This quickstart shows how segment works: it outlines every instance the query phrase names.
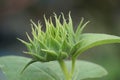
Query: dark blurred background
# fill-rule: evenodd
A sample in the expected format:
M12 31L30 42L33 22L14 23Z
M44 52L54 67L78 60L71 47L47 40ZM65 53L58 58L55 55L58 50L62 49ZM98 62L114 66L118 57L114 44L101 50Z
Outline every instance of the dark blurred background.
M40 20L40 21L44 28L44 22L43 17L44 13L47 17L52 16L53 16L53 12L54 12L59 15L62 11L65 15L67 19L68 12L71 11L71 15L73 19L74 25L75 26L77 26L82 17L84 17L86 21L89 20L91 21L87 28L85 28L84 32L102 33L110 34L120 36L120 0L0 0L0 56L11 55L25 55L21 52L24 50L26 50L23 44L22 44L15 38L19 38L18 37L23 39L26 40L25 32L31 33L30 19L34 20L32 21L36 21ZM93 48L86 52L80 56L80 59L84 60L88 60L101 65L107 69L109 73L109 75L103 78L93 80L120 80L120 44L109 44L111 45L98 46L100 47Z

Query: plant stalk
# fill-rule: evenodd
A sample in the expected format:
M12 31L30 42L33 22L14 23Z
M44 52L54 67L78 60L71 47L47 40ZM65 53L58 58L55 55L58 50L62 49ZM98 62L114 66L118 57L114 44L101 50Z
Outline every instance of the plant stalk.
M72 60L72 65L71 76L73 76L75 68L76 57L73 57Z
M65 76L66 80L72 80L71 77L71 75L70 75L65 63L64 60L58 60L58 61L63 72Z

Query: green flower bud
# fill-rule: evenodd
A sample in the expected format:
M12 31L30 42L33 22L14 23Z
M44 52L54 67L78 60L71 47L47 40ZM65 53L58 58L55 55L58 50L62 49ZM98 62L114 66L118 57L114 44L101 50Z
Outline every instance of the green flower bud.
M36 24L31 20L32 24L31 23L32 27L32 35L33 37L32 40L28 34L27 32L26 34L29 40L29 42L24 41L20 39L19 40L26 45L26 46L28 50L27 54L31 55L33 58L33 60L37 61L46 62L56 60L68 58L71 54L71 57L77 49L78 49L80 45L77 44L80 42L79 36L83 29L86 25L88 22L84 24L82 24L83 22L83 18L81 21L77 29L76 30L75 32L73 29L73 25L72 20L70 15L69 13L69 18L68 23L64 17L63 12L62 14L62 18L63 22L62 23L60 22L61 16L57 17L56 13L55 15L54 13L55 23L56 25L53 24L53 22L51 18L48 20L47 20L44 15L44 18L46 26L46 30L44 31L41 30L41 26L42 27L40 23Z

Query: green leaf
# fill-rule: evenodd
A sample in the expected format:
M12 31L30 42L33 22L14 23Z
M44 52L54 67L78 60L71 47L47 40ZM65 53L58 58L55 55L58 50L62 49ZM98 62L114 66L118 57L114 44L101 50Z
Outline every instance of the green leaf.
M7 80L7 79L4 73L2 71L0 67L0 80Z
M2 66L1 68L6 75L8 80L60 80L58 76L59 75L55 75L57 74L49 68L50 65L49 64L47 65L43 63L35 62L37 63L32 64L26 69L25 70L22 75L21 72L27 63L31 61L31 59L23 57L13 56L8 56L6 57L1 57L0 60L0 65ZM54 65L53 69L55 67Z
M60 67L57 61L53 61L44 63L38 62L34 63L29 66L28 67L23 73L22 75L21 72L22 70L28 62L32 60L31 59L23 57L15 56L7 56L5 57L1 57L0 60L0 67L3 71L7 77L8 80L65 80L64 77L64 76ZM105 76L107 73L105 69L96 64L84 61L77 61L76 64L75 72L73 76L73 80L80 80L88 78L95 78ZM70 64L71 66L71 62L70 61L66 61L67 66L69 70L71 69Z
M106 70L98 65L90 62L84 61L77 61L76 64L77 66L75 68L75 72L73 78L73 80L81 80L91 78L99 78L104 76L108 74Z
M120 37L111 35L103 34L89 33L85 33L87 34L82 34L79 36L79 40L81 41L79 48L73 55L73 56L77 57L77 56L85 51L90 48L100 45L114 43L120 43Z

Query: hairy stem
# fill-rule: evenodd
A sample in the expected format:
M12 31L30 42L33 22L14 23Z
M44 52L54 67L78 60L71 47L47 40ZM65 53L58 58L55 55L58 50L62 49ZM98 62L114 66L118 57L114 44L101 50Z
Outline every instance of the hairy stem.
M66 80L72 80L68 70L64 61L62 60L58 60L61 68L65 76Z

